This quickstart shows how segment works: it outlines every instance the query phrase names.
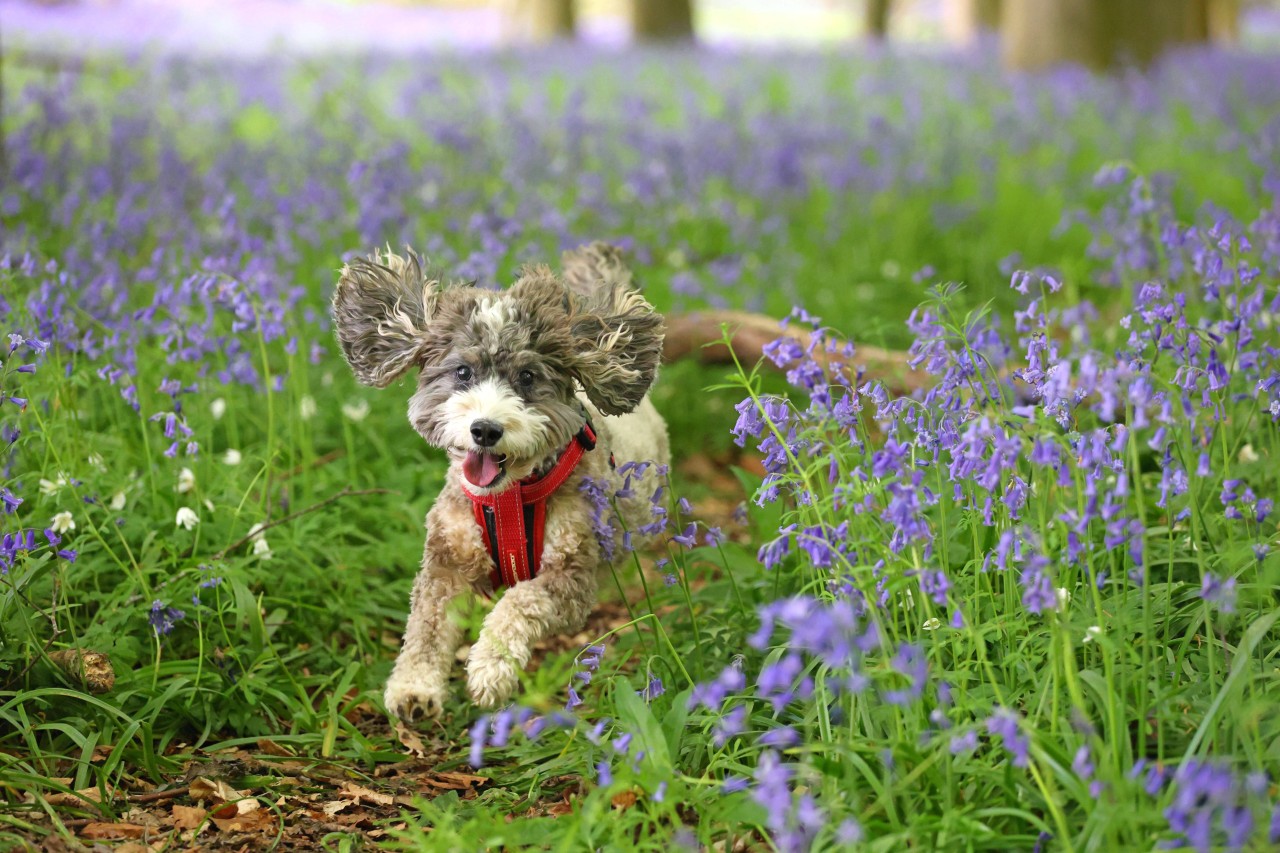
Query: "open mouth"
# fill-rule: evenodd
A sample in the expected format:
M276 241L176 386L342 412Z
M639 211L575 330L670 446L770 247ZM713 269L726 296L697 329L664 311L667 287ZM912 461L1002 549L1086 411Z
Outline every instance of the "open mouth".
M505 454L494 454L480 449L472 448L458 453L466 453L462 460L462 472L467 481L472 485L481 488L489 488L499 482L505 473L505 463L507 458Z

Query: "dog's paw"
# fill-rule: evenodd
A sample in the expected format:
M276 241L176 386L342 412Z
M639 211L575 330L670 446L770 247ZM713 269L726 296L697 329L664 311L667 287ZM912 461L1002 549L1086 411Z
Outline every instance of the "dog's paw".
M414 723L439 717L443 710L447 697L447 690L443 685L424 679L402 678L389 681L384 692L384 703L389 713L406 723Z
M478 706L488 708L506 703L516 691L519 685L519 668L511 657L494 648L482 639L471 648L467 664L468 689L473 700Z

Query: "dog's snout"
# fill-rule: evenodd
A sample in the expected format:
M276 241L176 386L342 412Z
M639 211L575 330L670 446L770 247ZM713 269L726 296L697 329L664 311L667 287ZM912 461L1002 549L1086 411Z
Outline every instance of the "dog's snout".
M470 431L472 437L476 444L482 447L493 447L501 438L505 429L497 422L486 419L477 419L471 424Z

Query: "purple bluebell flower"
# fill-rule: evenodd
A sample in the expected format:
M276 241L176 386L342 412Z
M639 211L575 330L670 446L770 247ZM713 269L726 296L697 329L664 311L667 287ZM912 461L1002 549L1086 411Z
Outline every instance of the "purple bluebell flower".
M1224 613L1234 613L1236 608L1236 578L1230 577L1221 580L1211 572L1206 572L1203 577L1199 597L1207 602L1214 605Z
M166 605L161 600L157 599L151 605L148 619L153 629L157 635L168 635L180 620L185 617L185 613L181 610Z
M1019 715L1009 709L997 707L994 712L986 721L988 731L1002 739L1004 747L1012 757L1012 764L1016 767L1026 767L1029 761L1029 738L1021 731Z

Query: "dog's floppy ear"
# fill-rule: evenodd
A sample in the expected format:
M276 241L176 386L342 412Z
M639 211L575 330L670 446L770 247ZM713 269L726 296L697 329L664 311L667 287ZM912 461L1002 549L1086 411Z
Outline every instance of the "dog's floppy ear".
M418 361L426 344L427 327L435 310L442 287L440 282L424 276L420 262L411 249L404 258L387 250L386 254L376 251L372 256L352 260L342 268L333 300L332 311L342 352L357 378L363 383L381 388L390 384Z
M566 253L563 258L563 278L571 293L569 326L575 350L574 371L589 399L603 413L613 415L632 411L641 401L655 380L661 355L665 328L663 319L631 284L631 275L617 248L601 243L594 243Z

